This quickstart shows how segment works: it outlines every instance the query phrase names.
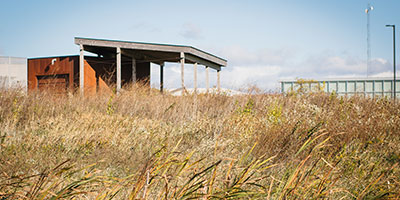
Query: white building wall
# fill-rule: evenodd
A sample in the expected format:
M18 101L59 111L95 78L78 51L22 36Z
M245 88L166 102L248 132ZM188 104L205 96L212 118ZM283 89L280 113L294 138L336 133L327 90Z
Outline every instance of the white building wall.
M25 58L18 57L0 56L0 88L21 88L26 89L27 87L27 59Z

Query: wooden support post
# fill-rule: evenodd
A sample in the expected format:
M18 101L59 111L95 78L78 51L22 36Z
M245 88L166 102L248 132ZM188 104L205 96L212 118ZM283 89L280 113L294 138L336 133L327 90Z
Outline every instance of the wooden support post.
M210 67L206 66L206 91L208 94L209 90L209 68Z
M195 63L194 64L194 94L197 94L197 65L199 64Z
M117 78L116 85L117 83L116 88L117 94L119 94L121 87L121 51L120 47L117 47L116 52L117 53L116 58L116 63L117 61L116 65L117 67L116 72Z
M217 91L220 92L220 71L222 70L217 70Z
M82 44L80 44L80 50L79 67L79 81L80 93L82 97L84 94L84 49Z
M136 84L137 79L136 74L136 60L133 56L132 58L132 83L133 85Z
M184 79L184 69L185 57L184 52L181 52L180 55L181 71L181 80L182 90L185 90Z
M160 66L160 92L163 93L164 83L163 78L164 74L163 76L164 72L164 63L161 63Z

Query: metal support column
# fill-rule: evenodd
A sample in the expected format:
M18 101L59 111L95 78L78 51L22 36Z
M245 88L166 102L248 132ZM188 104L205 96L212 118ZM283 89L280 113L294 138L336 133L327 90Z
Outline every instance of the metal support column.
M373 84L372 88L373 94L373 98L375 98L375 80L373 80Z
M116 62L117 69L116 70L117 78L116 85L117 83L116 88L117 94L119 94L121 87L121 51L120 47L117 47L116 54L117 52L116 59L117 64Z
M383 98L385 94L384 91L384 82L386 82L382 80L381 83L382 81L382 87L381 85L382 92L382 96Z
M395 48L396 44L395 39L395 27L393 24L393 69L394 73L393 71L394 78L393 76L394 82L393 93L394 95L394 101L396 102L397 95L396 94L396 52Z
M396 102L396 83L395 85L396 81L396 50L395 33L395 25L386 25L386 27L391 27L393 31L393 82L392 91L394 102Z
M330 93L330 86L329 88L330 82L328 81L326 82L327 86L327 93Z

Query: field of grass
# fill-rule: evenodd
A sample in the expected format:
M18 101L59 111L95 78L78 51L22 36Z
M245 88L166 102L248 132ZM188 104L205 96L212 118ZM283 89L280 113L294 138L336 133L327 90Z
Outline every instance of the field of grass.
M321 199L400 199L400 106L389 99L367 99L360 97L344 98L323 93L282 95L278 94L251 94L238 96L210 95L189 95L180 97L165 95L139 88L125 89L120 95L101 95L94 97L82 98L78 95L57 96L43 93L24 94L17 91L0 91L0 199Z

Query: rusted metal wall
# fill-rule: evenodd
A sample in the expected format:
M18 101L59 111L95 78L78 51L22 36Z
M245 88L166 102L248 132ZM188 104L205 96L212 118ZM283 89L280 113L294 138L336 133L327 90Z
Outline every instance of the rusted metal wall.
M52 84L56 87L61 88L61 79L64 79L65 83L65 90L72 90L74 86L74 66L79 64L79 57L75 56L76 57L71 57L56 57L42 58L28 59L28 89L29 91L41 88L42 87L46 88ZM54 82L50 81L54 79ZM47 82L49 85L45 85Z
M79 56L67 56L63 57L49 57L28 59L28 90L30 91L40 89L52 90L58 93L70 91L74 91L79 85ZM115 86L116 81L115 70L116 68L115 59L110 59L99 57L93 57L85 56L84 68L85 76L84 75L85 94L94 94L97 92L111 92L110 86ZM138 62L136 71L137 75L137 80L142 82L150 86L150 62ZM123 86L132 82L132 61L128 59L122 59L121 76L122 84Z

